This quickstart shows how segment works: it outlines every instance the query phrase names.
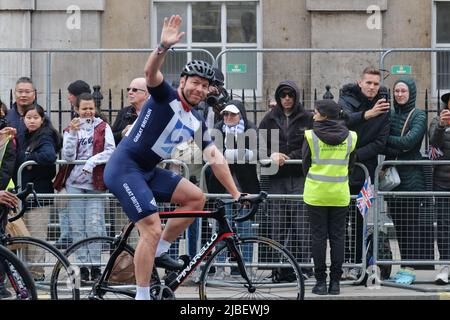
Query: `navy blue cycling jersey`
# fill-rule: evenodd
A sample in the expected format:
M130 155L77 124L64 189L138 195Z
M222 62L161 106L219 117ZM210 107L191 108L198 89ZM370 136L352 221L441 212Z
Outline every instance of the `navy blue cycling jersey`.
M182 178L174 173L155 166L163 159L170 158L172 151L177 144L184 142L193 136L197 144L204 149L212 143L205 124L197 111L183 107L177 93L165 80L160 86L149 89L151 97L144 105L138 118L133 124L127 134L118 145L105 167L104 178L105 183L111 192L117 197L130 220L135 222L158 211L157 201L170 202L175 189Z
M144 168L149 168L154 167L162 160L170 157L175 146L187 140L195 135L195 141L203 151L212 142L208 133L206 125L196 110L187 111L183 106L178 96L177 91L172 88L167 82L163 81L162 84L154 88L148 88L151 95L150 99L144 104L139 116L118 146L117 152L125 152Z

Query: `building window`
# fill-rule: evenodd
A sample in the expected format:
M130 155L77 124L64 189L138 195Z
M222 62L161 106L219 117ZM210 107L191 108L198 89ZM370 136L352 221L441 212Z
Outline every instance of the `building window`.
M208 2L191 0L192 1L173 1L153 0L153 11L152 38L155 46L159 40L164 17L177 13L181 15L183 20L182 30L187 32L181 43L176 46L179 48L188 49L188 52L174 55L169 55L162 71L167 79L175 84L179 79L179 73L186 62L192 59L203 59L211 63L211 57L206 53L197 51L189 52L192 49L203 49L209 51L215 58L222 50L235 48L252 49L258 48L258 20L259 1L244 1L212 1ZM258 89L257 69L261 67L257 53L252 52L235 54L225 54L219 59L218 63L225 76L226 88L231 89Z
M221 43L221 5L218 3L205 3L192 3L192 42L201 43L210 42Z
M227 6L227 43L256 43L257 36L256 31L256 7L250 4L236 3L232 3Z
M438 48L450 48L450 2L436 1L435 4L435 46ZM450 89L450 52L438 52L436 55L436 89L441 90L446 90Z

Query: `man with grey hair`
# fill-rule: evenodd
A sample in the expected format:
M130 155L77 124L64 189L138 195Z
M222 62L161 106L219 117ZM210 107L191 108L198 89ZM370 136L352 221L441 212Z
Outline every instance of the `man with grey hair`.
M116 145L117 146L129 129L131 125L137 118L140 112L143 105L150 95L147 88L146 79L144 78L134 78L127 89L128 98L130 105L120 110L118 114L112 127L112 129Z
M34 85L32 81L29 77L20 77L16 82L14 91L15 101L10 111L7 113L6 118L9 124L9 126L14 128L17 130L16 139L16 149L19 150L21 145L24 143L25 133L26 129L23 118L23 114L25 107L35 103L36 97L36 90ZM13 176L14 183L17 185L17 175L18 165L16 165Z
M23 139L24 132L25 130L25 126L23 120L23 114L25 106L31 105L35 101L36 97L35 89L34 85L32 81L29 77L21 77L16 82L14 91L15 101L10 111L7 115L7 119L11 127L17 128L17 137L19 144Z

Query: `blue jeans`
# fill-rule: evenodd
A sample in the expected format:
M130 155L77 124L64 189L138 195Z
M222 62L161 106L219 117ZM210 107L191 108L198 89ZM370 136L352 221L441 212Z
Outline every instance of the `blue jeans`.
M62 240L62 239L67 240L72 240L72 234L69 217L69 207L65 207L60 209L58 213L59 217L60 231L60 235L59 239Z
M78 198L69 200L68 207L70 209L69 220L69 224L72 228L72 234L74 243L83 239L96 236L106 236L104 198ZM85 263L100 264L101 260L101 244L91 244L88 248L84 247L76 252L76 256L77 262ZM82 189L67 185L66 188L68 194L102 194L102 191Z

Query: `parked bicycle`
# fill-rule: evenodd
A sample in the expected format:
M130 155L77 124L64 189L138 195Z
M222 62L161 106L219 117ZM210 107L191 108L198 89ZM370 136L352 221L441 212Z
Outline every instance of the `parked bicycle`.
M268 195L263 192L259 195L242 197L238 200L217 200L218 208L214 211L185 211L159 212L161 219L193 217L198 218L211 218L217 221L218 229L193 257L181 256L185 266L180 270L171 270L163 279L156 265L153 271L150 290L154 298L163 300L176 298L174 293L187 278L201 265L201 272L199 283L199 299L304 299L304 282L301 270L294 257L280 244L270 239L262 237L240 237L236 232L235 222L241 222L252 218L256 214L259 205ZM75 260L78 251L97 248L101 251L101 264L102 272L98 280L81 282L81 298L98 299L110 299L135 298L134 270L132 263L134 249L126 243L135 225L130 221L115 238L107 237L95 237L82 240L67 249L66 256L73 265L88 267L93 267L92 263L77 264ZM293 276L288 281L281 281L272 275L281 269ZM232 224L226 219L225 206L236 206Z
M12 237L4 232L4 230L0 230L0 244L14 252L16 257L20 260L30 274L35 286L39 299L64 299L75 300L79 299L79 290L76 285L75 273L66 257L60 251L50 244L40 239L32 237ZM29 207L29 201L26 200L29 195L33 195L34 203L38 203L37 196L32 183L28 183L24 191L17 194L17 196L22 202L22 208L20 212L12 217L8 217L9 209L5 208L1 209L1 219L8 219L8 222L12 222L22 217ZM34 257L40 257L38 260Z
M37 299L37 294L35 285L31 275L24 264L15 255L15 254L0 244L0 267L1 281L3 281L4 288L9 294L9 296L4 294L4 297L0 298L0 300L33 300ZM14 294L10 292L13 290Z
M4 237L7 237L4 229L7 223L8 212L10 209L3 205L2 205L0 209L0 280L2 283L4 290L2 299L14 300L32 300L37 299L37 291L32 277L26 266L13 252L2 245ZM22 201L32 192L28 188L22 192L15 195ZM26 210L24 206L19 214Z

